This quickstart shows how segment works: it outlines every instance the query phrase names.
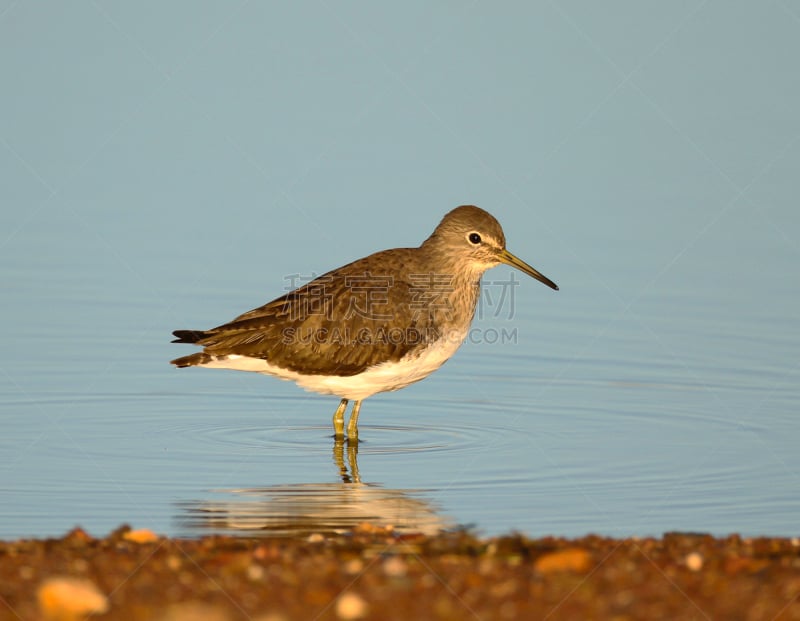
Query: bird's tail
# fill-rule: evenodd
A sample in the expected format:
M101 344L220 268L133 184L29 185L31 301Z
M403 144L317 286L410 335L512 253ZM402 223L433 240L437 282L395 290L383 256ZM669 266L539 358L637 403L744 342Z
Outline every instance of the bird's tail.
M180 368L195 366L201 366L214 360L214 356L212 356L203 352L199 352L172 360L170 363Z
M214 358L203 352L199 352L193 354L175 359L170 363L180 368L200 365L208 362ZM176 343L196 344L208 335L205 331L185 330L177 330L172 333L177 338L171 342Z
M187 330L177 330L173 331L173 335L177 337L172 343L186 343L191 344L196 343L206 337L208 333L203 331Z

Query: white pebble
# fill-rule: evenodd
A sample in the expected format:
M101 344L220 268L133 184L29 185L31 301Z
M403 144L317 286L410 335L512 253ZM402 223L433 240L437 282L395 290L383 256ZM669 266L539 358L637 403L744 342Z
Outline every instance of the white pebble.
M259 565L255 564L250 564L246 570L247 578L252 581L258 581L262 580L265 572L263 567Z
M688 569L692 571L698 571L702 569L704 563L704 559L700 554L696 552L692 552L685 557L685 563Z
M102 614L108 611L109 606L108 599L93 583L87 580L68 577L55 577L47 580L41 584L37 591L37 598L41 612L46 619L73 619L83 618L91 614Z
M363 571L364 565L363 561L357 558L355 558L350 560L345 563L343 568L345 572L350 575L355 575L360 573Z
M400 578L405 576L408 570L407 563L401 558L397 556L392 556L383 563L383 571L387 576L395 578Z
M336 613L339 618L347 620L358 619L363 617L367 614L368 606L365 600L357 594L352 592L347 592L338 598L336 605Z

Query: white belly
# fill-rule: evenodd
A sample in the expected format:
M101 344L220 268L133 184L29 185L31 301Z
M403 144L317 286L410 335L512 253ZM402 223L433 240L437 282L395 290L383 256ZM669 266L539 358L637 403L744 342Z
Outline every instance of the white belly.
M199 366L210 368L223 368L256 372L294 381L300 386L307 390L323 394L331 394L352 400L360 400L380 392L396 390L423 379L437 369L452 356L462 343L467 332L451 334L416 354L412 354L396 362L386 362L372 367L355 376L305 375L273 365L262 359L238 355L223 356Z

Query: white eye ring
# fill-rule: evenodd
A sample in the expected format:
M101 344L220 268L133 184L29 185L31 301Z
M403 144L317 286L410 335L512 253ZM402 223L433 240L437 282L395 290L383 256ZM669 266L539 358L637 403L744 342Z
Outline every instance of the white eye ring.
M469 233L468 232L467 238L470 243L474 245L477 245L481 243L481 238L480 234L474 231Z

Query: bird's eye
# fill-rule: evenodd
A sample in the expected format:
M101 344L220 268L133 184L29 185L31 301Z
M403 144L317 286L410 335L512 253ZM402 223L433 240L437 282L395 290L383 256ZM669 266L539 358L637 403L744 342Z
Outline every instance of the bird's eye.
M474 232L473 232L469 234L468 239L471 243L476 245L480 243L481 243L481 237L478 233Z

